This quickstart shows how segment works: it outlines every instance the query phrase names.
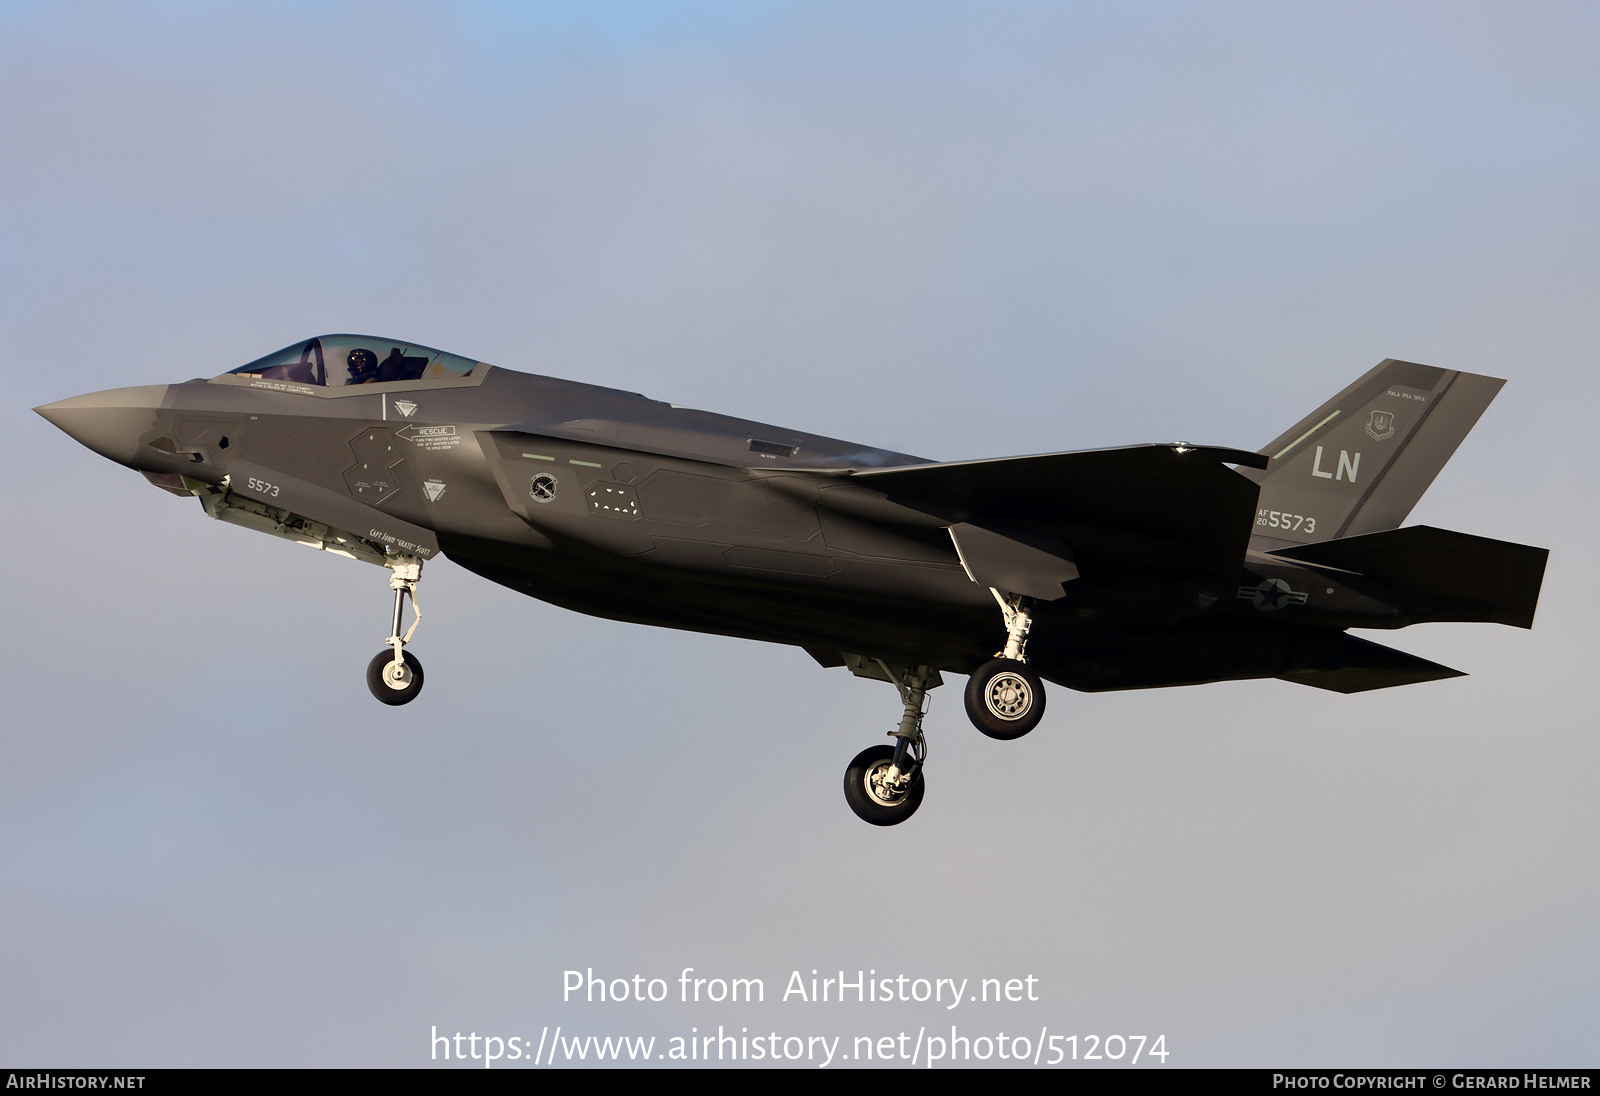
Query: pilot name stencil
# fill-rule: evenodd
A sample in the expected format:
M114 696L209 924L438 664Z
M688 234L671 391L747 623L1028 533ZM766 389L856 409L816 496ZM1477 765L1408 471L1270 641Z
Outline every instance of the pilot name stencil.
M432 557L433 551L428 547L403 538L397 537L378 528L370 528L367 534L368 538L376 542L392 546L404 552L426 559Z

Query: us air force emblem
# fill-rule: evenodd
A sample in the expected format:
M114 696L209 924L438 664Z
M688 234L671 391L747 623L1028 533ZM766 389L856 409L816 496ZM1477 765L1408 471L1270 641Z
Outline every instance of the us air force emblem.
M1395 416L1393 412L1373 410L1365 427L1367 433L1373 438L1380 441L1387 440L1394 435L1393 421Z
M1293 605L1304 605L1309 597L1307 593L1293 591L1286 580L1275 578L1263 579L1257 586L1239 586L1237 594L1238 599L1251 600L1256 608L1265 611L1275 611Z

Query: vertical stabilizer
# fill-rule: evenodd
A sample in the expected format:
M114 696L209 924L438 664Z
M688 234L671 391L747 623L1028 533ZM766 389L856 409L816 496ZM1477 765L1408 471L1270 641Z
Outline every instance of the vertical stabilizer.
M1281 546L1317 542L1397 528L1505 383L1500 379L1390 359L1384 361L1260 451L1271 459L1265 471L1239 469L1261 486L1254 533Z

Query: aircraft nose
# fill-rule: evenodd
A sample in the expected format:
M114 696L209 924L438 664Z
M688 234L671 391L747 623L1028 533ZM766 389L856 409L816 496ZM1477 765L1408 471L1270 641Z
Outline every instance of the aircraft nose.
M142 436L153 427L155 411L163 405L168 385L155 385L124 388L84 394L34 408L41 416L90 449L118 463L134 467Z

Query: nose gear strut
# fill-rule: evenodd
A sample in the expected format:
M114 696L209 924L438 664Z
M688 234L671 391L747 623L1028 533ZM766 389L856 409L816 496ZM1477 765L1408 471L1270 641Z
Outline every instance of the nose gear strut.
M391 633L385 641L390 649L380 653L368 664L367 677L368 688L378 700L388 705L402 705L414 699L423 687L423 672L421 662L404 648L415 632L422 614L416 600L423 560L405 553L394 553L385 558L384 565L392 571L390 584L394 597ZM401 634L404 601L408 596L411 602L414 618L409 628Z

